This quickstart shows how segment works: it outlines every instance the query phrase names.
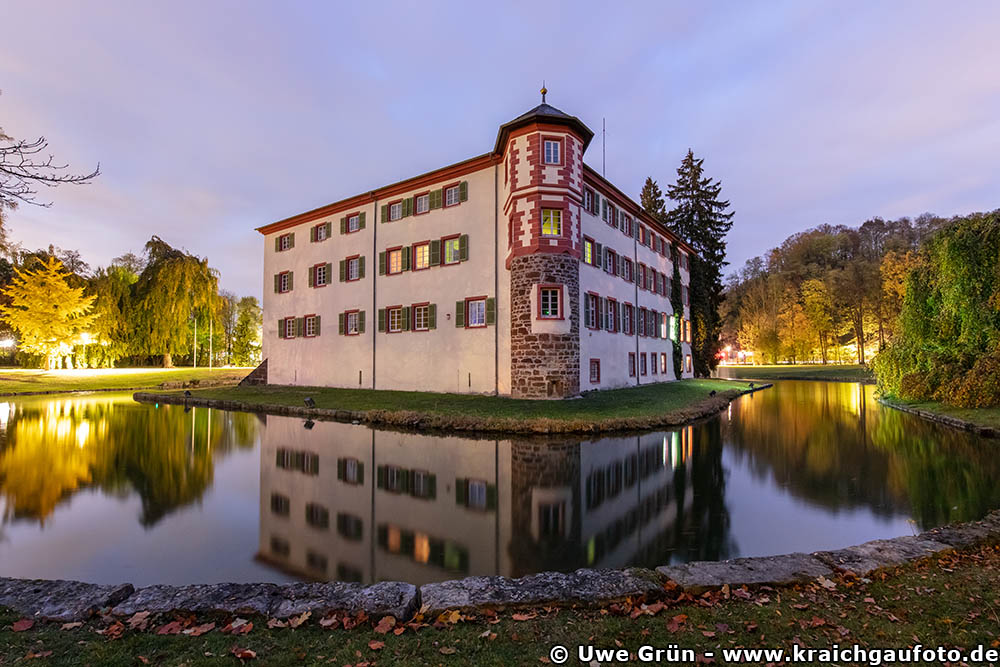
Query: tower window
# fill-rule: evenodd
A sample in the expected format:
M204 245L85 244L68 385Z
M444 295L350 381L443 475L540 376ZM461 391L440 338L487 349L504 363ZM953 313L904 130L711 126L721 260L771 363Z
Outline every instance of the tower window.
M561 215L562 211L559 209L542 209L542 236L561 236Z
M545 164L549 164L556 165L561 164L561 156L560 154L561 142L557 140L544 140L544 160Z

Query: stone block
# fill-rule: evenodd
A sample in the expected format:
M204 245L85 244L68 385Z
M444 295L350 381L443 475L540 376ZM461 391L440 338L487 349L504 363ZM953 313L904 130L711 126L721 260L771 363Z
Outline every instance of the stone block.
M860 576L865 576L879 569L901 565L910 561L953 549L950 545L921 537L905 536L886 540L877 540L835 551L816 552L814 556L826 564L839 570L852 572Z
M407 620L415 614L417 607L417 590L414 585L401 582L381 582L367 587L353 583L331 582L327 583L299 583L282 586L279 592L279 599L270 615L279 618L298 615L308 610L319 616L331 611L344 611L355 614L363 610L369 617L376 618L390 615L402 620Z
M127 598L135 590L131 584L111 585L97 585L74 581L54 580L31 580L0 578L0 606L5 606L29 617L62 621L83 620L99 610L110 607Z
M267 615L276 603L280 587L274 584L237 584L227 583L220 584L176 586L156 585L139 588L130 597L114 607L113 614L127 616L142 611L148 611L154 614L181 611L197 613L220 612L235 614L256 614Z
M701 561L671 566L662 566L657 568L658 573L672 580L685 590L694 593L698 593L725 585L735 586L748 585L787 585L811 581L821 576L829 576L834 574L829 567L812 556L802 553L793 553L784 555L734 559L725 561Z

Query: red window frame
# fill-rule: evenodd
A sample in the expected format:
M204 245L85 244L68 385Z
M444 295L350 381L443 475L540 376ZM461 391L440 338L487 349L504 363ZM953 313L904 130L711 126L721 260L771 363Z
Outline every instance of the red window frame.
M359 265L358 277L353 279L350 278L349 264L351 260L360 259L360 254L356 254L345 258L345 282L355 282L361 280L360 271L360 262ZM388 254L387 256L387 274L388 272Z
M685 356L685 362L686 368L685 372L689 373L692 372L692 355L689 354Z
M312 283L311 288L320 288L328 286L330 283L330 275L327 276L327 282L321 285L317 284L317 269L322 266L326 266L326 262L320 262L310 267L310 271L312 274ZM346 272L346 266L345 268L345 274Z
M316 239L318 232L311 231L310 236L311 242L321 242L329 239L329 237L322 239ZM321 228L325 229L326 223L324 222L312 226L310 230L317 230Z
M589 214L595 215L598 213L597 198L596 192L590 188L584 188L584 208ZM588 208L586 201L587 194L590 196L590 205Z
M648 372L647 355L644 353L640 353L640 360L639 358L640 366L640 376L647 376Z
M287 251L293 249L292 247L284 248L281 247L281 243L283 239L288 238L292 236L291 232L279 235L278 240L278 252L282 252Z
M402 329L395 331L391 331L391 319L390 315L391 311L396 310L402 311L403 305L399 303L398 305L388 306L385 309L385 333L390 334L395 334L402 333L406 330Z
M569 221L568 210L568 206L562 203L548 202L539 202L539 218L538 239L552 239L567 238L566 231L567 225ZM560 210L560 229L558 235L547 235L543 233L544 221L544 210Z
M589 361L589 375L591 384L598 384L601 382L601 378L600 359L596 358L591 358ZM596 367L596 378L595 380L594 371Z
M447 262L446 242L450 240L460 239L461 234L453 234L440 238L441 249L440 266L456 266L461 264L461 260L460 258L453 262Z
M543 320L565 320L564 285L548 283L537 284L536 297L537 306L536 309L536 319ZM557 317L551 316L542 316L542 290L548 290L553 289L558 290L558 307L559 313Z
M291 271L283 271L278 273L279 279L278 278L279 289L278 293L281 294L290 293L291 289L286 290L282 289L282 281L281 277L285 275L291 274Z
M617 275L618 253L612 249L608 248L604 267L602 267L604 271L612 275ZM611 271L608 270L609 258L610 260Z
M629 352L628 355L629 373L629 377L636 377L636 360L634 352Z
M636 326L637 334L642 337L646 337L647 325L647 319L648 309L644 307L640 307L638 310L638 316Z
M665 352L661 352L660 355L661 374L667 374L667 358Z
M449 208L461 205L461 191L460 189L461 181L457 181L449 185L442 186L442 208ZM451 205L447 204L447 191L453 187L459 187L459 198L457 202Z
M403 198L399 198L401 199L394 200L387 203L387 212L389 216L389 222L392 222L400 220L404 217L403 214ZM400 217L395 219L392 218L392 207L396 204L400 204Z
M429 328L417 328L416 324L417 320L416 315L416 308L421 307L429 306L431 302L421 302L419 303L415 303L410 306L411 310L411 325L410 330L416 332L427 332L431 330ZM428 312L428 319L429 317L429 310Z
M627 335L634 335L633 325L634 313L634 306L630 303L626 302L624 305L624 321L628 325L621 330Z
M312 338L316 337L316 334L308 335L308 318L314 318L317 316L314 312L313 314L308 314L303 316L303 338Z
M658 375L658 367L657 358L658 356L656 352L649 352L650 360L650 375Z
M620 229L622 233L631 238L633 236L632 229L632 221L631 216L624 216L621 224Z
M359 210L345 215L346 220L345 225L345 234L356 233L362 231L360 228L360 217L361 211ZM350 229L350 219L355 216L358 216L359 220L359 229L352 231Z
M638 279L636 283L640 289L645 289L646 283L646 265L643 263L639 263L637 269L637 273Z
M464 307L465 311L465 329L476 328L484 328L488 326L486 315L486 302L489 296L483 295L484 296L468 297L466 298ZM471 325L469 315L469 303L475 301L482 301L484 304L484 313L483 324Z
M607 331L611 333L618 333L620 328L620 318L619 305L616 299L609 297L607 299L609 318L612 323L611 327L607 328ZM613 316L610 315L613 311Z
M390 268L391 264L390 254L396 250L402 251L403 246L394 246L385 250L386 256L386 269L385 276L394 275L399 275L403 273L402 266L402 259L400 261L400 271L396 272L392 272ZM400 257L402 258L402 252Z
M553 135L541 135L541 163L543 166L565 166L565 157L564 152L565 144L564 137ZM550 163L545 160L545 141L556 141L559 145L559 162L554 162Z
M348 319L351 314L360 315L360 309L356 309L350 310L344 312L344 336L356 336L360 335L360 331L356 331L352 333L348 331ZM388 321L386 325L388 327Z
M426 270L432 267L431 266L429 260L429 248L430 240L425 240L419 242L413 243L410 250L411 254L410 271L416 271ZM417 248L423 246L427 246L428 250L428 266L421 268L417 268Z
M417 193L412 196L413 200L413 209L414 215L424 215L430 213L430 206L429 199L430 191L425 191L423 192ZM417 199L423 196L428 196L428 207L427 211L421 212L417 212ZM443 191L442 196L443 198Z
M586 263L592 266L597 266L594 262L595 252L595 240L588 236L584 236L583 239L584 246L582 254L584 263ZM589 262L586 261L586 245L588 242L591 246L591 261Z
M587 302L585 305L585 309L584 316L586 321L587 308L592 306L592 312L594 313L593 324L587 323L585 320L585 327L592 330L598 330L599 306L599 301L600 297L597 293L588 291L585 295ZM540 291L539 293L539 301L540 299ZM547 319L554 319L552 318L544 318Z
M624 266L622 278L627 282L634 282L635 264L633 260L629 258L625 257L623 258Z
M283 330L283 338L288 339L293 339L297 337L295 334L295 326L294 322L296 318L293 316L283 318L282 322ZM292 336L287 335L288 329L288 323L290 320L292 323Z

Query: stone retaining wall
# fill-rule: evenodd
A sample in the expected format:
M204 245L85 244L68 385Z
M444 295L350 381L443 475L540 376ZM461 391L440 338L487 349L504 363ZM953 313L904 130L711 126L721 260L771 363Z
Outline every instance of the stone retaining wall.
M876 398L882 405L918 416L928 420L975 433L981 436L995 438L1000 438L1000 429L981 425L954 417L896 403L880 397Z
M30 617L63 621L86 619L97 612L126 616L145 610L157 615L177 611L200 613L254 614L283 619L310 611L319 616L331 611L362 612L375 619L388 614L405 621L420 611L426 619L446 610L493 609L547 605L595 606L628 598L654 599L665 593L664 584L670 579L683 589L693 593L726 585L793 585L848 571L860 576L948 551L1000 540L1000 511L994 511L982 520L940 527L918 535L879 540L834 551L687 563L655 569L581 570L571 573L546 572L515 579L503 577L472 577L417 587L403 582L382 582L369 586L349 583L231 584L176 586L157 585L136 589L132 585L106 586L67 581L0 579L0 605Z

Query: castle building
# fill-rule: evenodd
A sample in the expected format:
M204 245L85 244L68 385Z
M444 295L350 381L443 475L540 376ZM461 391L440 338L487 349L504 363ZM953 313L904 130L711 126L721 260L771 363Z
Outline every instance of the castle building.
M257 228L265 236L263 357L267 360L267 381L272 384L496 394L527 398L561 398L585 391L645 384L692 376L688 298L690 248L642 210L638 204L582 161L594 133L581 121L545 103L500 126L494 148L488 153ZM684 305L676 313L671 301Z

